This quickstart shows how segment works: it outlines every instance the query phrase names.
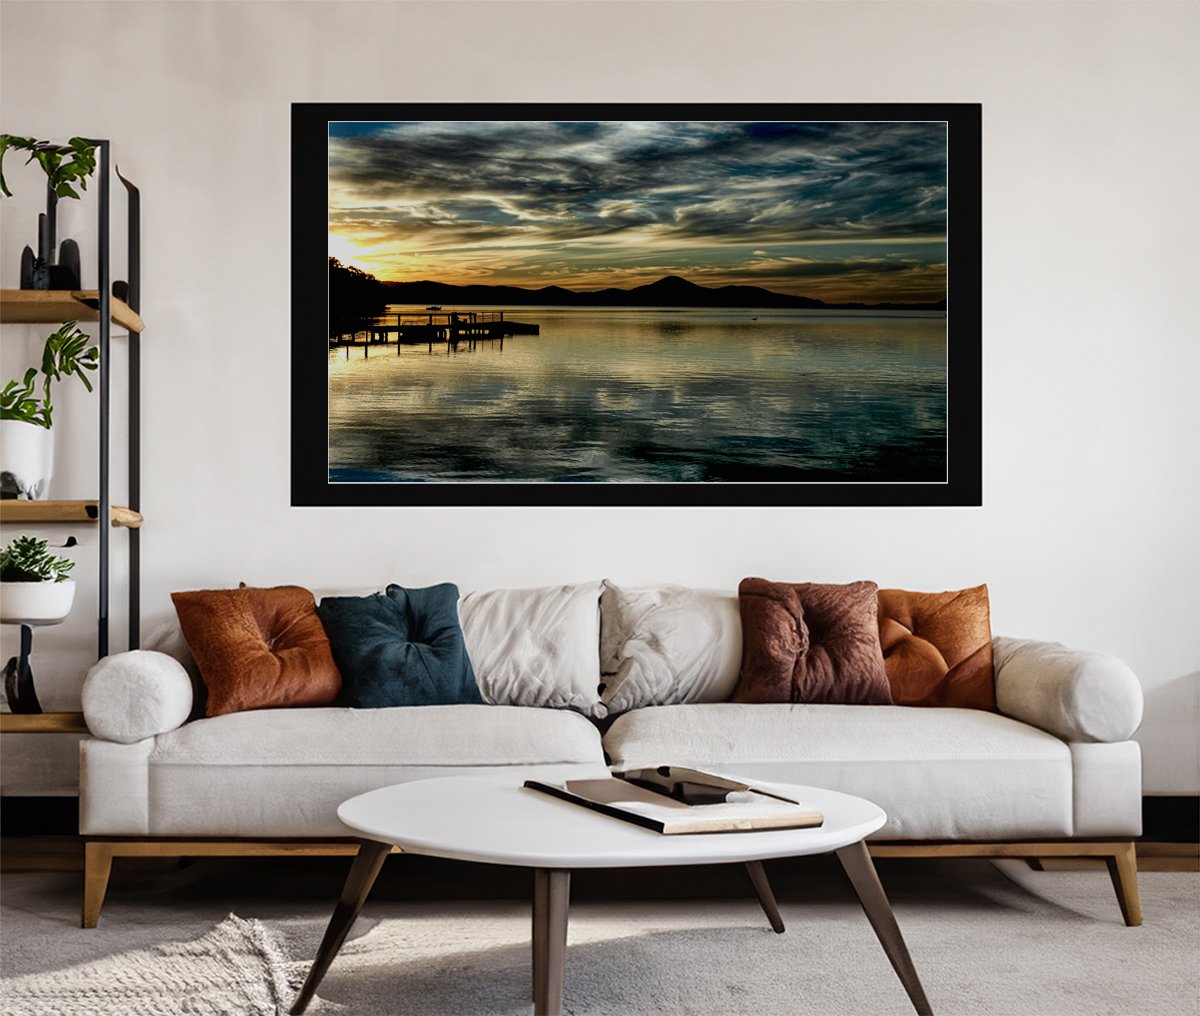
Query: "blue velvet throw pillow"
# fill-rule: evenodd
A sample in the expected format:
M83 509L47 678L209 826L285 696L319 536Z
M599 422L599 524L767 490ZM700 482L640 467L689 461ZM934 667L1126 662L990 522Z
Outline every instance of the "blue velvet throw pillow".
M447 583L413 590L390 584L385 592L363 597L326 597L319 602L318 613L328 635L334 658L342 674L342 691L338 704L359 708L475 703L482 703L457 613L458 589L454 584Z

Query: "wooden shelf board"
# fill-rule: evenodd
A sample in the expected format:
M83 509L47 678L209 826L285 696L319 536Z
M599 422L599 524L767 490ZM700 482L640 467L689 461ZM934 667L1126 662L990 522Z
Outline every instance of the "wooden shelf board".
M32 714L21 714L0 712L0 732L21 733L89 733L82 712L51 712Z
M0 291L0 323L60 323L67 320L98 321L99 293L95 290L82 291L54 290L48 291L7 289ZM111 300L111 320L131 332L141 333L145 327L141 317L123 301L113 296Z
M99 516L99 502L94 500L0 500L0 522L32 524L37 523L95 523ZM140 528L144 517L138 512L125 507L111 506L112 525L130 528Z

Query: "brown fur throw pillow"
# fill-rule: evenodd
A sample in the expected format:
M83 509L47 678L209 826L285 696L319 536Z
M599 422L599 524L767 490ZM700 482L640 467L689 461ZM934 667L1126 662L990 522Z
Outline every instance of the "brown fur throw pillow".
M340 692L342 681L311 592L300 587L286 586L265 589L247 588L178 592L171 594L184 635L195 658L207 691L206 716L270 707L332 705Z
M739 584L739 604L743 628L743 654L739 683L733 699L740 702L875 704L890 704L892 700L881 654L877 617L877 585L869 581L841 585L778 583L759 578L746 578Z
M965 590L936 593L923 593L892 589L878 591L879 632L887 676L895 703L904 705L964 707L992 710L996 708L988 591L986 584Z

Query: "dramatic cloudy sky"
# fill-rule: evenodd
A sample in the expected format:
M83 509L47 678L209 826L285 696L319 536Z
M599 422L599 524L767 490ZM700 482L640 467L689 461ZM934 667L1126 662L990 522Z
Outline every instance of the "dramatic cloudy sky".
M945 125L940 123L404 122L330 124L330 253L383 279L542 286L556 284L579 290L640 285L672 273L704 285L749 284L830 300L936 300L945 296L946 212Z

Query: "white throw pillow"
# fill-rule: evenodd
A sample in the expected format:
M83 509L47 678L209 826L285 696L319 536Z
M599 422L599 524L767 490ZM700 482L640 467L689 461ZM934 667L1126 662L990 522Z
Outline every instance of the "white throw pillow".
M459 600L459 612L466 643L483 700L490 704L575 708L589 716L602 717L607 713L599 698L599 601L601 584L597 581L574 585L468 593Z
M601 697L611 715L643 706L728 701L738 681L742 650L742 632L737 593L669 585L635 588L620 587L605 579L601 600L601 667L605 688Z
M88 728L95 736L106 740L129 744L176 729L188 719L193 699L191 679L182 664L167 654L155 651L135 650L107 656L91 667L84 680L82 692L82 708Z

